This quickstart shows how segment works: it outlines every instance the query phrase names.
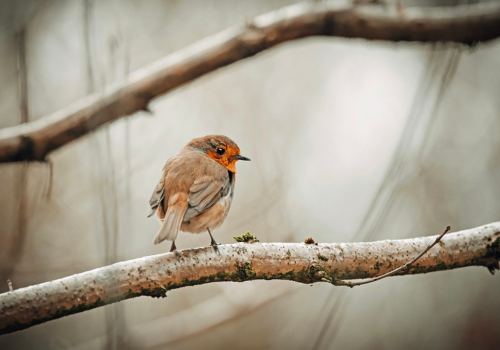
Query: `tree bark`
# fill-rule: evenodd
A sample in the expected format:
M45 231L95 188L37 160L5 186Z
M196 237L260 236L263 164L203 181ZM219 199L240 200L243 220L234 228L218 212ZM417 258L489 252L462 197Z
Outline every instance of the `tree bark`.
M147 108L151 100L217 69L246 58L285 42L312 36L329 36L375 40L431 42L451 42L470 45L491 40L500 36L500 4L495 3L447 8L408 9L386 5L354 5L347 3L313 1L297 4L262 15L240 27L231 28L166 57L130 75L125 84L112 85L105 93L91 95L67 108L28 124L0 130L0 162L12 162L29 160L43 161L50 152L82 136L104 124Z
M438 237L431 236L404 240L390 240L366 243L322 243L317 245L301 243L241 243L219 246L220 256L211 247L190 249L125 261L53 281L0 294L0 334L12 332L51 320L138 296L165 297L168 290L214 282L228 281L239 282L255 280L288 280L306 284L324 282L334 285L345 285L342 280L362 279L379 276L404 264L420 253ZM398 272L398 275L417 274L446 270L469 266L485 266L492 272L499 267L500 253L500 221L484 226L447 235L412 267Z

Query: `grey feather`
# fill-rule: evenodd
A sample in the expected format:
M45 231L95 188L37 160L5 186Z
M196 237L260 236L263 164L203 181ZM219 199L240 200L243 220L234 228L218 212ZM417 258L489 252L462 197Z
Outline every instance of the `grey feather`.
M188 199L189 206L184 217L184 221L188 220L198 215L199 215L213 207L222 197L223 188L228 184L228 179L223 179L223 181L214 181L212 178L204 176L196 180L190 189L190 193Z
M165 195L164 181L161 180L157 185L151 197L149 202L151 209L151 211L148 217L151 217L155 212L159 205L163 202Z
M162 243L161 242L166 239L172 241L176 239L185 213L187 208L187 203L180 203L173 206L169 206L164 220L160 229L154 239L153 243L156 244Z

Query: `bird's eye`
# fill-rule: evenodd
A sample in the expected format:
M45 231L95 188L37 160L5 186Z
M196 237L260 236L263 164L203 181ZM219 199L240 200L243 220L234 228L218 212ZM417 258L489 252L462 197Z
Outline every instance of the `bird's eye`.
M219 147L220 148L216 148L218 149L216 150L219 155L224 155L225 151L224 149Z

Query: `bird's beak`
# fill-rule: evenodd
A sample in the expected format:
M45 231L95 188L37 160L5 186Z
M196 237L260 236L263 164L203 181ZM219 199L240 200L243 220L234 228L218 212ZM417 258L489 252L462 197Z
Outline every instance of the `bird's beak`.
M250 161L250 159L246 157L241 155L242 154L239 154L233 157L236 158L234 159L246 161Z

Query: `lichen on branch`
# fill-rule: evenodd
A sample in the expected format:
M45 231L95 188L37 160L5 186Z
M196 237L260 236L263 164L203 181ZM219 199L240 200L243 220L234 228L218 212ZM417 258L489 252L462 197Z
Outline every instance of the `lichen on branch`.
M165 297L169 290L215 282L240 282L256 280L286 280L309 284L319 282L330 283L334 285L347 285L346 280L370 278L380 276L408 262L408 257L415 257L436 240L437 235L410 239L361 243L322 243L316 244L294 243L239 243L219 246L220 256L211 247L190 249L125 261L53 281L0 294L0 334L21 330L37 324L123 300L140 296ZM397 272L398 275L427 273L469 266L485 266L491 271L499 268L500 252L500 222L447 235L412 266Z

